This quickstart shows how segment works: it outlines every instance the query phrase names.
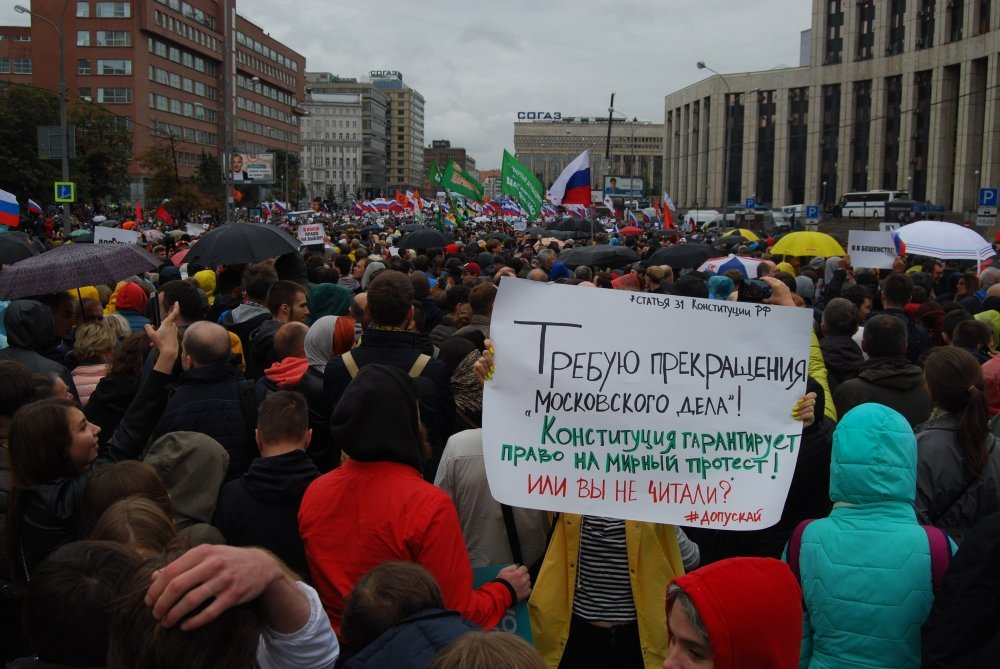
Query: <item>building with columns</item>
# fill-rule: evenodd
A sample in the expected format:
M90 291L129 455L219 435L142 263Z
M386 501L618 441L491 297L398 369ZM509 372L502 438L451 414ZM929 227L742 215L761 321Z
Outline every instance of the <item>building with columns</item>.
M883 189L908 190L913 199L932 202L954 212L975 211L979 186L1000 185L1000 3L987 0L813 0L812 27L802 33L800 65L758 72L720 73L665 97L664 187L681 208L741 203L750 195L773 207L801 203L835 203L844 192Z

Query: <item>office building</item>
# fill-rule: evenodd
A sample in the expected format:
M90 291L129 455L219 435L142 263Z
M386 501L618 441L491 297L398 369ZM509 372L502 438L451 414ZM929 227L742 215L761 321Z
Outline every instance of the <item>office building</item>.
M232 143L236 152L253 153L283 150L299 152L298 109L304 90L305 57L267 35L262 28L236 13L233 0L139 0L126 2L33 0L32 13L49 19L63 30L67 87L70 97L99 101L132 128L134 157L155 145L170 145L180 177L191 176L203 153L219 155L227 148L226 100L231 100L235 125ZM59 72L57 32L46 22L32 15L30 34L33 51L32 84L57 91ZM145 176L139 162L134 159L130 171L132 199L142 199ZM227 76L226 63L232 63L235 76Z
M369 73L374 87L383 91L387 98L387 191L406 190L423 185L426 174L423 158L424 126L424 98L420 93L403 83L403 77L400 72L379 70Z
M458 168L478 179L479 175L475 159L468 155L465 149L461 147L452 147L450 140L433 140L431 146L423 148L423 163L429 169L432 163L436 163L443 171L450 161L454 161ZM435 187L427 181L425 173L421 188L431 192Z
M611 125L610 153L606 159L609 126L607 117L564 117L559 119L514 122L514 143L516 157L548 188L566 166L585 149L590 151L592 190L601 192L606 178L619 177L642 178L644 195L659 195L658 189L662 180L663 125L631 119L613 118Z
M929 201L966 216L976 209L978 189L1000 182L1000 51L999 47L1000 3L980 0L813 0L812 26L803 32L799 66L755 72L721 73L665 96L665 188L681 208L741 203L749 196L772 206L805 203L833 204L845 192L885 189L907 190L915 200ZM763 23L779 17L760 16Z
M303 180L309 200L318 197L344 203L356 197L362 180L363 133L362 124L362 99L360 95L348 94L316 93L308 93L302 105L307 114L301 119L301 165Z
M306 92L338 94L360 95L362 110L362 134L363 152L361 174L360 197L367 199L386 195L387 167L387 97L383 90L375 87L371 81L360 81L355 78L345 78L326 72L306 72Z

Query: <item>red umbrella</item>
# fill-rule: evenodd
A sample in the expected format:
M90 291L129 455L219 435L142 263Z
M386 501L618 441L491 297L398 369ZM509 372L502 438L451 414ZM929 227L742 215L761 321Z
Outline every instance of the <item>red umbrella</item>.
M642 230L635 226L627 226L620 229L619 233L627 235L636 234L641 234Z
M171 263L178 267L182 265L185 259L191 249L190 247L181 250L173 255L170 259Z

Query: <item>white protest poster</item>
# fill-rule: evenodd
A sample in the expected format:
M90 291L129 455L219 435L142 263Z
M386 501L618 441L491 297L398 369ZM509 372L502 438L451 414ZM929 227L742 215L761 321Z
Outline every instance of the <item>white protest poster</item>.
M304 245L324 244L324 228L322 224L317 223L315 224L302 224L298 226L297 231L298 240Z
M113 243L134 244L139 242L139 232L135 230L125 230L118 228L103 226L97 226L93 228L95 244Z
M490 489L496 500L514 506L663 523L741 530L766 528L779 521L801 444L801 423L790 414L806 385L812 316L808 309L576 287L505 278L500 284L490 326L495 348L495 377L484 384L484 453Z
M851 262L854 267L872 269L892 269L897 253L892 232L849 230L847 251L851 258Z
M199 237L207 231L207 225L198 223L187 223L185 227L185 231L189 236L194 237Z

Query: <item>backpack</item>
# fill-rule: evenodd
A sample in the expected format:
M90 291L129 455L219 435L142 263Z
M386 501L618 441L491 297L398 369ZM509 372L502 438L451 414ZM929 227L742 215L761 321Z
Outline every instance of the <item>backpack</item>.
M926 525L921 525L927 536L930 551L932 584L935 597L940 591L944 576L949 566L952 555L949 539L946 533L939 528ZM802 537L806 527L816 519L807 519L800 522L795 528L789 541L786 561L797 580L801 584L800 566L799 562Z

